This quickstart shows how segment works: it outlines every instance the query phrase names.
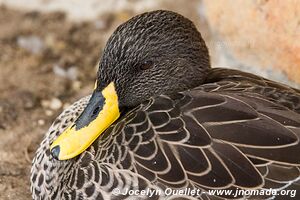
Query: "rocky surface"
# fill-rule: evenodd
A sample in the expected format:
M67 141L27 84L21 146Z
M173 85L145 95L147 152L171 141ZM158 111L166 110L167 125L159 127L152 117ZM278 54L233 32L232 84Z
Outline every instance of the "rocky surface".
M286 81L283 75L287 75L289 79L300 83L300 42L299 38L300 34L300 2L293 0L282 1L278 0L255 0L251 1L237 0L204 0L204 8L205 14L216 39L215 46L220 49L223 56L219 56L219 64L225 65L237 63L248 66L248 68L256 68L253 66L259 66L265 72L270 73L277 71L274 76L281 81Z

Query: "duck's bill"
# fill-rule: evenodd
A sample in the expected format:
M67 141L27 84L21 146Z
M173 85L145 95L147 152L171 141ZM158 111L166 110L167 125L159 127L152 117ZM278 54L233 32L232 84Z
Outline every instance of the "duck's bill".
M95 90L92 96L89 101L88 105L76 121L69 127L52 143L51 147L51 152L53 156L57 159L62 160L70 159L78 155L88 148L99 136L102 133L117 119L119 118L120 114L118 103L118 98L113 81L101 92Z

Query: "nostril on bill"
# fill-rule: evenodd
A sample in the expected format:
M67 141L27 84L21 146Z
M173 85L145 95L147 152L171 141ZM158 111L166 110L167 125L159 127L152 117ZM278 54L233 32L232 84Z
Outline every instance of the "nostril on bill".
M98 107L96 107L93 112L92 114L94 115L98 114L100 108Z
M51 154L53 157L54 158L57 160L60 160L58 159L60 151L60 147L58 146L56 146L51 149Z

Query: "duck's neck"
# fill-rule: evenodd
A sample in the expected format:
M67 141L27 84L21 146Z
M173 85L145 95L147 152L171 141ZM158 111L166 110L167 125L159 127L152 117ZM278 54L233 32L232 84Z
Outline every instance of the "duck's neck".
M31 171L31 190L33 199L46 199L51 197L57 195L59 196L58 192L61 187L63 187L62 183L64 183L63 179L65 178L65 172L69 170L72 164L73 160L63 161L59 161L54 159L50 153L50 144L55 137L56 139L55 132L50 132L45 138L38 149L35 157L33 160Z

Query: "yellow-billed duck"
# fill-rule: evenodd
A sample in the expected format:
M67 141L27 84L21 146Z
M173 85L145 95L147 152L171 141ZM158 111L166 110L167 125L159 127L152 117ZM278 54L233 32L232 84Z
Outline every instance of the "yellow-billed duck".
M259 190L272 188L275 192L287 189L300 192L299 174L300 158L300 90L251 74L235 70L216 68L211 68L208 50L204 41L194 25L190 20L174 12L160 10L144 13L134 17L118 27L110 37L104 50L99 66L95 88L91 96L84 97L65 110L53 123L37 151L31 170L31 189L33 199L181 199L267 199L271 198L286 199L290 197L271 194L259 195L240 194L234 195L236 191L247 189ZM231 189L233 194L207 194L215 189ZM168 193L180 190L196 191L175 195ZM154 196L142 191L155 191Z

